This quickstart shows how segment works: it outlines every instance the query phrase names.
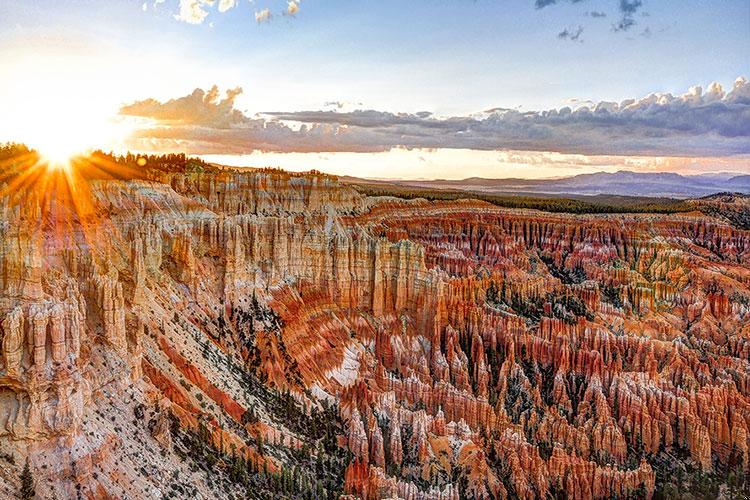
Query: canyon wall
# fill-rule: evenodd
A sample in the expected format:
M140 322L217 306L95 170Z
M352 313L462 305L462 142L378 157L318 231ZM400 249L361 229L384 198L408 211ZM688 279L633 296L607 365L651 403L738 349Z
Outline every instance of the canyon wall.
M87 181L75 202L51 193L6 198L2 207L0 262L0 461L5 460L3 492L13 491L24 459L30 458L39 495L127 498L162 496L211 498L244 492L228 465L237 460L262 477L294 468L287 493L293 497L333 461L320 466L329 448L342 451L339 474L315 493L328 498L344 493L365 498L534 498L560 494L574 498L651 497L659 487L659 475L688 467L708 472L747 467L750 418L750 233L703 215L573 215L503 209L476 201L434 202L367 197L323 174L295 175L277 171L154 173L144 179ZM188 436L224 457L203 470L192 466ZM331 411L336 432L313 425Z

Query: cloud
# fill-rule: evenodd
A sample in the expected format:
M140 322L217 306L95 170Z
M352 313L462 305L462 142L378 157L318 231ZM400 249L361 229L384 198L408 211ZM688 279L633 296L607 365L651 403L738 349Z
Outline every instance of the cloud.
M179 5L179 13L173 16L176 19L191 24L201 24L208 15L209 14L205 7L213 6L214 0L180 0Z
M299 1L295 0L289 0L287 3L287 8L285 12L285 14L293 16L296 15L299 10Z
M237 5L237 0L219 0L218 9L219 13L223 13L233 8Z
M622 17L618 22L612 25L612 29L616 32L627 31L636 24L635 20L630 17Z
M620 16L618 20L612 24L612 31L619 32L627 31L637 24L635 17L643 5L643 0L617 0L617 9ZM535 4L536 9L540 9L563 2L563 0L535 0ZM594 18L601 18L608 17L606 13L602 11L589 11L584 15ZM564 0L569 3L573 4L582 2L584 0ZM642 18L649 15L645 12L641 12ZM570 39L569 34L566 36L560 36L560 38ZM565 30L558 35L569 32Z
M323 104L323 108L330 108L335 109L338 111L361 109L363 103L361 102L339 100L335 101L328 101Z
M197 25L202 24L211 13L211 9L215 8L219 14L225 13L239 5L239 0L179 0L179 12L172 16L177 20L191 24ZM286 0L286 6L282 12L285 15L294 16L299 12L301 0ZM265 8L254 12L256 22L261 23L270 21L274 17L270 8ZM165 0L153 0L153 7L165 2Z
M269 22L271 20L272 16L271 11L267 8L255 12L255 19L257 23Z
M557 4L559 0L535 0L535 6L538 10L539 9L552 5ZM572 3L579 3L583 1L584 0L566 0Z
M613 31L617 32L622 31L627 31L636 24L634 16L642 6L642 0L620 0L619 5L619 10L622 17L617 23L613 24Z
M633 16L642 6L642 0L620 0L620 10L624 15Z
M578 26L577 28L566 29L561 32L557 35L558 39L574 41L583 42L582 35L584 30L582 26Z
M154 147L174 147L196 154L222 153L241 154L256 151L291 152L376 152L399 148L449 148L453 149L543 151L594 155L715 156L750 154L750 82L740 77L728 93L719 83L711 83L705 91L698 85L681 95L654 93L638 99L629 99L618 103L605 101L573 109L566 107L544 111L526 112L503 108L477 115L440 118L428 113L396 113L368 110L345 112L325 111L275 112L265 113L266 118L251 118L233 109L234 98L239 94L239 88L227 93L227 98L220 100L216 88L206 92L199 89L187 96L162 103L151 98L124 107L121 113L155 119L156 126L141 130L135 136L136 145Z
M240 87L227 90L225 99L220 99L218 87L214 86L207 92L201 89L196 89L192 94L179 98L163 102L153 99L142 100L122 107L119 113L123 115L149 118L175 126L188 125L197 125L221 129L227 128L237 124L245 123L249 120L244 114L234 108L235 98L243 92Z

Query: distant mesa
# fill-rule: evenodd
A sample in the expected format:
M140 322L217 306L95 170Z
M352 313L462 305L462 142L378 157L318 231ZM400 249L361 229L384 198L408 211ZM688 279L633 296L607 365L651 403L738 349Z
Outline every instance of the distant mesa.
M706 196L718 192L729 191L750 194L750 175L734 173L717 173L694 175L683 175L669 172L645 173L621 170L613 173L602 172L578 175L554 179L523 179L515 178L493 179L475 177L459 180L425 180L421 181L401 180L392 182L398 185L440 189L459 189L487 193L504 194L508 193L525 194L608 195L688 198Z

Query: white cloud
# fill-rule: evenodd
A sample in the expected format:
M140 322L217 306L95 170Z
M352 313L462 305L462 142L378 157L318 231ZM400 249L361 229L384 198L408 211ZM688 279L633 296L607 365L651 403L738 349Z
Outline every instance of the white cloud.
M203 23L210 13L210 8L216 7L218 13L222 14L238 6L240 2L239 0L179 0L179 12L173 16L177 20L191 24L199 25ZM286 7L282 12L283 15L294 16L299 12L301 0L286 0ZM254 15L257 23L263 23L268 22L272 19L273 15L270 8L264 8L260 10L256 10ZM163 3L167 0L153 0L153 6L155 7L159 4ZM142 9L146 10L146 4L144 4ZM249 3L254 4L253 0L249 0Z
M255 12L255 18L256 22L261 23L270 21L272 15L269 9L267 8Z
M223 13L233 8L237 5L237 0L219 0L218 9L219 13Z
M299 10L299 2L296 0L288 0L287 5L286 14L294 16L295 15L296 15Z
M201 24L209 14L207 10L203 7L209 7L214 4L214 0L181 0L179 5L180 9L179 14L175 15L175 19L191 24Z
M136 102L122 107L120 113L124 115L146 117L174 125L196 125L220 129L229 128L234 125L250 122L248 118L239 111L234 108L235 100L242 92L242 88L227 89L225 98L221 100L219 88L215 85L209 90L196 89L192 94L164 102L151 99Z

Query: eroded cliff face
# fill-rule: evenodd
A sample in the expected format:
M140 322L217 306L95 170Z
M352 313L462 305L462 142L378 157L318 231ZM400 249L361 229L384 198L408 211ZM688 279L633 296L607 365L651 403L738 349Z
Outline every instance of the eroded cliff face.
M7 199L2 208L0 298L0 446L5 493L14 491L24 457L30 457L39 495L98 498L179 497L313 493L328 498L343 492L365 498L534 498L561 492L574 498L649 497L664 473L686 464L707 470L749 466L748 429L750 422L750 233L705 216L578 216L507 210L472 201L438 203L363 197L330 177L273 172L156 174L146 180L88 182L80 205L68 206L56 199Z

